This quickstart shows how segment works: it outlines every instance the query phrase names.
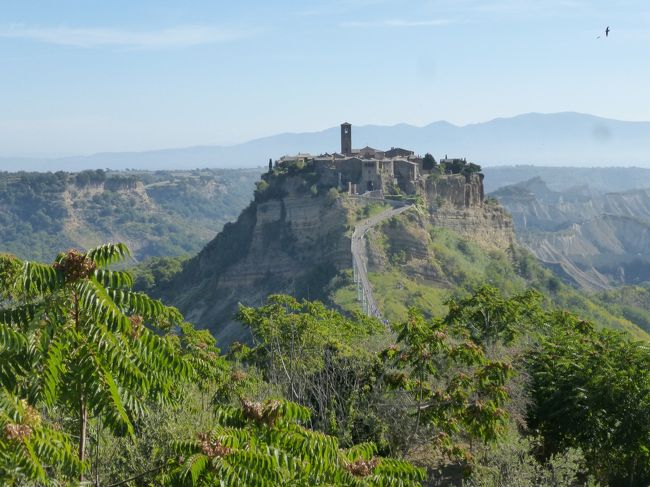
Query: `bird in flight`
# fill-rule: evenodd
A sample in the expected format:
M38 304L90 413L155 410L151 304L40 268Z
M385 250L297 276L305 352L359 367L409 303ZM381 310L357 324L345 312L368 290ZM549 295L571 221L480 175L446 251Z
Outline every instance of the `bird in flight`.
M605 31L606 35L606 37L608 37L610 30L610 28L611 27L607 26Z

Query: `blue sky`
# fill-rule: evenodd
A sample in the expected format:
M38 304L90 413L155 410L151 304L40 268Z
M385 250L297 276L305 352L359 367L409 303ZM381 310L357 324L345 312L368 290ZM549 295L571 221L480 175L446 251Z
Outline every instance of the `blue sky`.
M347 120L354 124L392 124L404 122L422 126L438 119L463 124L529 112L577 111L625 120L650 120L650 5L647 1L519 0L450 0L212 1L112 0L0 1L0 155L63 155L233 143L275 133L319 130ZM612 25L611 37L604 39L604 26Z

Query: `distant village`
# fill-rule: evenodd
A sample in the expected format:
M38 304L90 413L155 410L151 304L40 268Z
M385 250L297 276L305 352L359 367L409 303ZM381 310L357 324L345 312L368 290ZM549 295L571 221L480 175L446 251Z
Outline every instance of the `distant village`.
M352 194L360 194L370 192L380 195L401 192L405 194L415 194L419 183L432 174L463 174L480 173L480 165L467 163L466 159L446 157L437 162L430 153L423 156L417 155L411 150L396 147L383 151L367 146L360 149L352 149L352 126L348 123L341 123L341 151L316 155L301 153L291 156L284 156L275 162L276 167L299 163L311 163L319 174L323 184L338 186L340 190L346 190Z

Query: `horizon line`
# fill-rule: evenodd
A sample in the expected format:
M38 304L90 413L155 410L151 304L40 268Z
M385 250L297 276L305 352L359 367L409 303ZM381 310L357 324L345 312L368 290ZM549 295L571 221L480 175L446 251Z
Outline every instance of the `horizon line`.
M86 153L82 153L58 156L18 155L6 155L0 154L0 159L59 161L69 159L85 158L105 155L132 154L141 154L182 150L208 148L230 148L261 140L287 135L295 135L318 134L334 129L338 129L338 124L321 129L309 131L284 131L256 137L230 144L203 144L135 150L109 150ZM351 126L364 128L371 127L392 128L400 126L404 126L421 129L437 124L443 123L458 128L462 128L490 123L495 121L513 119L525 116L538 115L544 116L561 115L581 115L615 122L630 123L650 123L650 120L626 120L587 113L568 110L557 112L526 112L514 115L493 117L482 121L470 122L463 124L458 124L444 120L437 120L421 125L417 125L405 122L400 122L392 124L381 124L369 123Z

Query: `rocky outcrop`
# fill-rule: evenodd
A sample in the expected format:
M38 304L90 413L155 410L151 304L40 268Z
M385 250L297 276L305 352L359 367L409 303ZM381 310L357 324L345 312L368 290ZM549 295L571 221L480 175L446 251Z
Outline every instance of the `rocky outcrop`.
M499 204L486 204L484 199L483 180L483 174L474 173L467 175L451 175L430 177L426 180L423 194L429 211L429 222L436 226L450 229L488 248L508 249L514 242L514 232L511 218Z
M188 319L212 331L222 344L247 338L247 333L234 319L238 304L259 305L272 293L287 293L311 299L327 299L326 286L339 271L352 269L351 228L356 224L353 215L358 207L378 202L339 194L321 179L308 179L315 177L307 169L288 175L266 175L258 187L255 201L242 213L237 222L230 224L187 265L164 297L179 307ZM489 249L508 249L514 241L511 222L507 214L497 205L484 204L482 176L475 175L445 175L422 182L418 192L424 197L425 205L418 217L399 215L400 225L383 224L388 246L403 250L413 274L429 280L437 279L438 271L428 246L427 225L449 228ZM367 254L370 270L387 265L390 256L368 238Z
M449 230L460 238L473 242L487 253L494 251L509 253L515 243L515 236L510 216L500 206L493 204L484 204L458 207L448 203L430 208L428 212L420 213L412 212L386 224L379 230L371 233L368 239L369 268L371 272L384 272L397 263L405 276L427 282L436 282L446 285L450 285L438 264L438 257L432 249L433 238L429 232L439 228Z
M444 205L458 208L481 207L484 201L483 182L483 174L475 173L466 176L461 174L453 175L431 175L423 182L423 194L431 209Z
M233 319L239 303L250 305L261 305L271 293L289 293L300 297L323 298L322 289L339 270L349 267L351 262L349 238L346 234L347 211L340 200L331 198L326 194L313 195L304 191L297 177L283 182L283 197L267 199L260 197L247 208L235 223L226 225L221 233L194 258L188 264L166 297L180 307L188 319L212 330L219 341L225 343L246 338L246 332Z

